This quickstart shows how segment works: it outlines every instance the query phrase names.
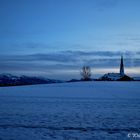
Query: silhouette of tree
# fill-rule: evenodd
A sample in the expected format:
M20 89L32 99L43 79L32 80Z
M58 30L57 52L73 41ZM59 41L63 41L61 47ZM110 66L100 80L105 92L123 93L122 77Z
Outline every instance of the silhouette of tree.
M89 66L83 66L81 72L82 80L86 81L90 81L91 80L90 76L91 78L91 70Z

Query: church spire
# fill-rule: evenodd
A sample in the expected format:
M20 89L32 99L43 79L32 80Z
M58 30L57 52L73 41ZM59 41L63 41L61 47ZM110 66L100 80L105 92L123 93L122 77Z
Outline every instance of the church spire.
M120 67L120 75L123 76L124 76L124 67L123 60L123 56L121 56L121 60Z

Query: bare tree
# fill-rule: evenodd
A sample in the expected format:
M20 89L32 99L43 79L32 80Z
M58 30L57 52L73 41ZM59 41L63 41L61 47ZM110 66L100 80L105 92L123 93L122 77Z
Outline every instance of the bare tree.
M81 73L82 79L82 80L87 81L91 80L90 76L91 78L91 70L89 66L83 66Z

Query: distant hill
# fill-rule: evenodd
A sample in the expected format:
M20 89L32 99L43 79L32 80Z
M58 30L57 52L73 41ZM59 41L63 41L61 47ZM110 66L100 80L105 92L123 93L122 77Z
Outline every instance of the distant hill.
M81 82L84 81L82 82L87 81L94 81L96 79L90 79L86 80L82 79L72 79L65 82Z
M63 81L51 79L48 79L40 77L35 77L23 76L25 75L21 76L17 76L9 74L0 74L0 86L13 86L22 85L26 85L41 84L45 84L58 83L62 83Z
M78 82L82 80L77 79L72 79L65 82Z

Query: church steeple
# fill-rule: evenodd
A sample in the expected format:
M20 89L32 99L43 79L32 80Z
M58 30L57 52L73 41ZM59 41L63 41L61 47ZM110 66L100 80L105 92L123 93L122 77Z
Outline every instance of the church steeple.
M123 76L124 76L124 67L123 60L123 56L121 56L121 60L120 67L120 75Z

